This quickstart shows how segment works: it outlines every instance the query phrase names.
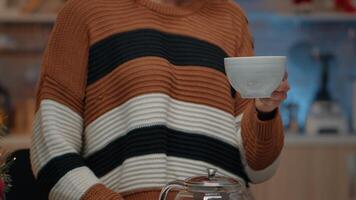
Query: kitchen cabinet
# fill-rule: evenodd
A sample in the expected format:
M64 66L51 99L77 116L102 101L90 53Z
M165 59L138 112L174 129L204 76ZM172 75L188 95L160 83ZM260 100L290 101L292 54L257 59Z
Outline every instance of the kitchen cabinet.
M8 13L0 12L0 85L4 87L9 93L11 100L11 113L6 113L11 121L7 124L7 128L13 133L27 133L31 131L31 125L33 121L35 106L34 100L35 94L35 90L38 80L43 51L46 45L53 23L55 19L55 15L45 14L28 14L22 15L14 13Z
M252 190L257 200L356 200L356 136L351 136L339 137L335 136L313 137L301 136L299 137L287 137L285 146L282 153L279 168L274 177L270 180L264 183L252 186Z

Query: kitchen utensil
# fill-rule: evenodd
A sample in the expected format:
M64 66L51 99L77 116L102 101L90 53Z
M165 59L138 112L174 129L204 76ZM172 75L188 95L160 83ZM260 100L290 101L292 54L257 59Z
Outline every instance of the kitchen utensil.
M299 132L298 117L297 118L298 112L298 104L294 103L287 103L285 107L286 107L288 114L288 123L287 128L288 132L293 133L297 133Z
M207 176L199 176L186 179L185 181L179 180L174 181L166 185L162 190L160 195L159 200L166 200L168 194L170 190L174 189L178 189L179 191L175 199L176 200L248 200L249 198L246 191L245 185L241 182L237 180L230 178L220 176L216 176L217 169L207 169L208 173Z
M336 101L333 101L327 87L329 79L329 69L330 61L334 59L334 55L325 53L318 55L320 61L322 66L321 81L321 85L317 93L314 101L311 107L307 121L306 129L308 134L323 134L338 133L343 134L347 133L347 122L346 118L343 114L341 109L339 105Z
M254 56L252 57L230 57L224 59L226 73L229 80L233 88L239 92L242 98L265 98L270 97L273 91L278 87L282 80L285 72L286 64L286 57L282 56Z

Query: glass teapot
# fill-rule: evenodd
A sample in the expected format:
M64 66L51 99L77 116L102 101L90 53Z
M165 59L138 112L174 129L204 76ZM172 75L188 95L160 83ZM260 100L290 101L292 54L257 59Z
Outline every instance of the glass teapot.
M168 195L169 191L173 189L178 190L178 194L176 195L175 200L250 200L244 183L234 179L225 177L216 176L217 169L207 169L208 173L208 176L200 176L189 178L184 181L178 180L168 183L162 190L160 194L159 200L166 200Z

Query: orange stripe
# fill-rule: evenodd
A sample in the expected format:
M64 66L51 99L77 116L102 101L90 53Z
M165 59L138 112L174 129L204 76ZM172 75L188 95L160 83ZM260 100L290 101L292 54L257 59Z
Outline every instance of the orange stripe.
M97 184L93 186L82 196L81 200L98 200L102 199L115 200L124 200L121 196L121 195L109 189L103 185L101 184Z
M82 114L83 110L83 103L82 99L78 96L72 93L66 88L54 80L47 76L44 76L39 88L36 99L37 99L36 104L36 111L39 109L41 101L47 99L53 100L58 102L64 105L72 110L78 114Z
M61 14L57 22L56 26L63 27L66 20L71 19L70 23L73 24L73 30L63 31L57 30L51 38L51 42L44 57L43 71L47 71L41 75L50 75L55 80L65 87L57 86L70 93L64 95L67 99L61 98L63 93L54 94L54 88L47 87L47 94L38 99L38 104L42 98L50 98L59 101L74 110L80 114L83 107L81 100L84 96L85 79L87 71L86 66L88 54L85 51L78 53L77 49L86 49L88 44L91 45L101 40L114 34L136 29L151 28L170 33L184 35L203 40L216 45L225 50L228 55L232 56L236 55L236 51L239 39L246 38L241 33L245 24L245 19L243 14L239 7L232 3L225 2L220 0L209 0L203 8L193 15L185 16L180 18L153 13L151 10L139 5L133 0L122 0L118 1L94 1L89 4L84 4L79 1L74 1L69 3L72 7L68 6ZM203 75L207 70L193 66L188 68L188 71L183 70L176 70L177 76L181 71L191 73L203 70ZM206 77L201 79L197 76L193 76L196 80L196 84L206 81L211 82L215 82L213 77ZM230 112L230 101L228 105L222 106L217 103L211 105L218 107ZM218 81L221 87L224 92L228 84ZM208 72L218 77L222 76L215 73ZM201 91L209 93L209 88ZM78 97L68 97L76 93ZM223 94L219 96L222 99L226 98ZM70 49L62 49L70 46ZM77 19L77 15L82 16ZM177 89L182 89L183 85ZM93 101L88 101L89 105ZM87 104L86 108L90 108Z
M85 120L87 125L98 117L114 108L119 106L134 97L141 95L152 93L161 93L166 94L177 100L201 104L217 108L233 114L233 99L230 93L230 86L226 78L226 76L217 71L203 67L187 66L181 67L172 65L167 61L161 58L155 57L143 57L128 62L119 67L110 74L87 88L87 92Z
M87 21L89 28L90 26L91 39L90 43L91 45L116 33L120 33L145 28L150 28L169 33L184 35L200 39L219 46L231 56L234 55L240 35L241 30L239 26L243 23L245 19L241 13L237 13L235 9L231 8L231 4L223 3L220 1L209 0L203 8L197 14L179 18L157 14L152 14L152 11L145 7L140 5L133 0L128 0L124 1L114 1L108 2L94 1L89 5L83 6L83 10L88 10ZM94 9L97 12L89 12ZM214 15L214 19L210 18Z

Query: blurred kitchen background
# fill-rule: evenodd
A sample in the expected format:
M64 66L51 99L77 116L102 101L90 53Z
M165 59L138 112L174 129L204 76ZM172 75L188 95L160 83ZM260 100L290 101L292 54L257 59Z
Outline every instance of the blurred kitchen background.
M356 0L237 0L247 13L252 33L254 37L256 55L288 55L288 69L290 83L292 87L287 100L281 108L286 132L286 145L280 160L280 168L275 177L265 183L252 187L257 200L351 200L356 200ZM61 0L0 0L0 112L5 113L7 130L0 144L3 157L9 152L22 148L28 148L35 107L34 103L35 89L40 70L41 57L58 11L65 1Z

